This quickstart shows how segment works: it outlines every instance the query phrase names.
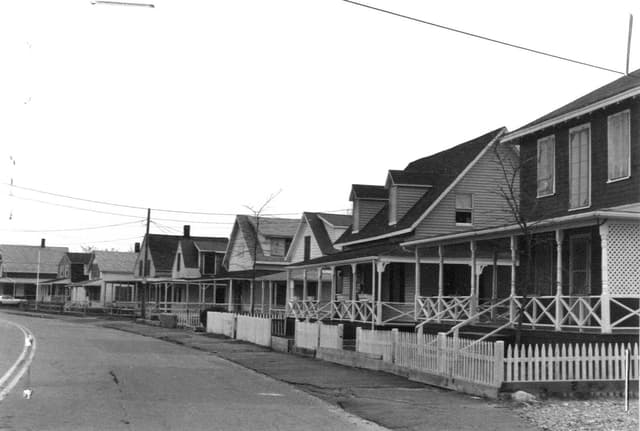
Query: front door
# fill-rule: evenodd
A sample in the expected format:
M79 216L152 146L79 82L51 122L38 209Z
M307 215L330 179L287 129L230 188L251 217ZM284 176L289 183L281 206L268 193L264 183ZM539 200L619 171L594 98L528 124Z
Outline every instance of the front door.
M591 279L590 275L591 265L591 236L587 234L572 236L570 240L570 295L589 295L591 291Z

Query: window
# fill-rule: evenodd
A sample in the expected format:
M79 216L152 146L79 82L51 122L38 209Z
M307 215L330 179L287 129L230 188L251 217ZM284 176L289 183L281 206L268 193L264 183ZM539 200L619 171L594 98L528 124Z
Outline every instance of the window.
M201 255L201 268L202 274L215 274L215 253L207 252L202 252Z
M613 181L630 177L630 111L626 110L608 117L608 148L607 152L608 156L608 180Z
M270 242L271 244L271 256L281 256L279 257L285 256L286 252L286 242L284 238L271 238Z
M555 135L551 135L544 138L539 139L537 143L537 197L543 197L555 194Z
M181 269L181 253L177 253L177 271L180 271Z
M455 221L457 225L472 225L472 213L473 203L472 194L456 194L456 204Z
M311 237L309 236L305 236L304 239L304 259L305 261L310 259L311 245Z
M574 128L569 131L569 209L575 209L584 208L590 206L590 128L588 124Z

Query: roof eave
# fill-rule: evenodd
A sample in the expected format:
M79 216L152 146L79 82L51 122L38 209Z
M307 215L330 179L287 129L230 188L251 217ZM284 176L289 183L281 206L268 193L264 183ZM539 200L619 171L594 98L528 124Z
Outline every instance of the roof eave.
M580 116L621 101L627 98L635 96L640 94L640 86L623 92L587 106L553 118L547 120L537 124L517 130L504 136L501 141L504 142L509 142L544 129Z

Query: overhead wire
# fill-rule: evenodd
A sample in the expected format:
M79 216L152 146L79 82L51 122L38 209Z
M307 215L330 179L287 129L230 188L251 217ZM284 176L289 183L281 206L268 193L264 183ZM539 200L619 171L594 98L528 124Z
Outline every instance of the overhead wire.
M361 7L413 21L467 36L506 46L517 49L523 50L528 52L553 58L605 71L625 76L624 72L582 61L573 59L539 50L530 48L520 45L466 31L433 22L428 21L382 8L377 7L367 4L351 0L341 0L344 2Z
M21 233L38 233L61 232L68 232L81 231L102 229L115 227L119 227L129 225L139 224L145 221L141 218L140 220L129 222L114 224L97 226L85 227L73 228L51 229L1 229L1 231Z

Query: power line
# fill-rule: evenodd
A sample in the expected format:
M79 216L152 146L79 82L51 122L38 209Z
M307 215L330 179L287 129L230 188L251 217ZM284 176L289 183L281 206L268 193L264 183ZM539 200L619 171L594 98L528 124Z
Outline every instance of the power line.
M45 229L41 230L33 229L20 230L12 229L2 229L2 231L12 232L31 233L38 233L59 232L63 232L80 231L100 229L106 228L117 227L128 225L139 224L145 220L141 219L136 221L114 224L98 226L85 227L75 228L53 229Z
M13 195L12 197L17 199L39 203L54 206L72 209L85 211L103 214L110 215L127 217L140 219L140 215L133 215L118 213L104 211L72 206L68 205L54 203L40 200L36 199L17 196Z
M81 198L64 194L46 191L28 187L19 186L15 184L8 183L4 183L5 186L26 191L53 196L61 198L81 201L95 204L146 211L148 207L137 206L111 202L101 200ZM151 208L152 211L169 213L214 216L226 216L235 217L239 213L222 213L178 210L171 209ZM264 216L274 216L301 215L302 211L297 212L285 213L265 213ZM338 213L346 211L345 209L336 210L318 211L316 212L334 213ZM165 221L169 221L190 222L187 220L183 220L161 219ZM26 198L18 198L25 200L32 200L38 202L45 203L47 202ZM69 206L68 208L87 210L87 209ZM206 222L213 224L223 224L225 223ZM60 204L53 204L49 204L63 206ZM116 215L123 215L125 214L113 214ZM125 216L134 217L130 215Z
M626 74L620 71L565 57L511 43L488 37L447 26L424 20L366 4L350 0L342 0L342 1L376 11L428 25L453 32L491 42L541 55L593 68L622 75Z

